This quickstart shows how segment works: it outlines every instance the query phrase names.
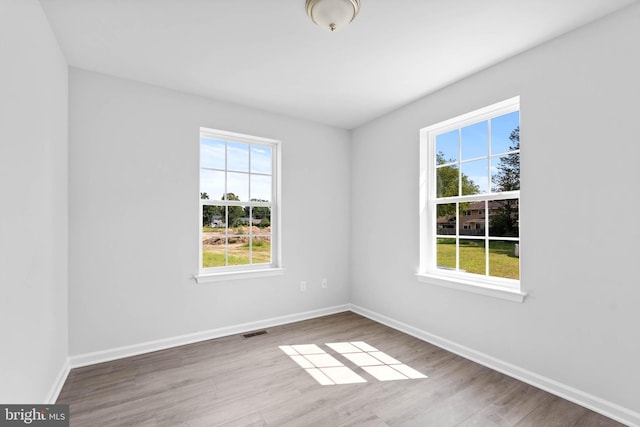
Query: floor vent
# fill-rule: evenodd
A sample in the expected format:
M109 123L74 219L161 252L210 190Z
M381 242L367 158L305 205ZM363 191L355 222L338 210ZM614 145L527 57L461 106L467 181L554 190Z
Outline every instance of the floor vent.
M242 335L244 339L246 339L261 335L267 334L267 331L265 330L259 330L261 331L257 331L245 334Z

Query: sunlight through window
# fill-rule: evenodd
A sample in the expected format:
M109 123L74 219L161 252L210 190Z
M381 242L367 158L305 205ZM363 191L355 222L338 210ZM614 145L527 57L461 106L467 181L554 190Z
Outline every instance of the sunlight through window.
M344 342L329 343L325 345L371 376L379 381L387 381L428 378L425 375L362 341ZM335 357L314 344L306 344L302 345L286 345L278 347L321 385L350 384L367 382L366 380L341 362Z
M313 343L309 345L303 345L281 346L279 348L316 380L320 385L350 384L367 382L366 380L354 372L332 356Z

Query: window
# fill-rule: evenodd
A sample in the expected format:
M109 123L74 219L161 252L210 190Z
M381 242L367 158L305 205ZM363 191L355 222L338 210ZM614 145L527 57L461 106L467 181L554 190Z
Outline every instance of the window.
M421 235L419 280L499 296L522 301L524 295L520 290L520 129L519 98L514 98L438 124L422 129L420 154L421 168Z
M278 267L278 185L278 141L208 129L200 129L200 211L199 215L200 241L200 275L207 274L261 271Z

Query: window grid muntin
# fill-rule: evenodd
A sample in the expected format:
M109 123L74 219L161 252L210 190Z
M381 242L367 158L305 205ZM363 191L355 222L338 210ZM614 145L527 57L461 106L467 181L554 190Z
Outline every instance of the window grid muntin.
M202 167L198 170L211 170L223 172L225 177L223 197L229 194L228 181L228 173L242 173L249 176L248 192L248 198L251 199L251 175L271 177L271 196L269 202L260 202L228 200L200 199L199 208L199 268L200 272L227 271L248 271L260 269L277 267L279 261L276 257L278 253L279 242L275 239L278 234L277 175L279 142L264 138L248 136L222 131L200 129L200 151L203 137L225 143L225 169L206 167ZM204 267L202 236L203 231L202 220L204 206L216 206L225 208L225 266ZM249 207L249 234L235 235L230 235L229 210L231 206ZM228 142L245 144L248 148L249 163L246 171L228 170ZM229 237L247 237L249 245L249 264L229 264ZM252 150L254 146L268 147L271 151L270 156L270 162L271 174L260 172L252 172L251 162ZM270 224L271 230L269 234L254 234L252 227L253 207L268 207L270 211ZM255 236L269 236L271 245L270 245L269 263L253 263L253 245ZM202 182L200 178L200 193L202 190Z
M427 230L429 253L429 263L426 268L428 272L444 276L461 277L467 277L471 280L515 288L520 288L520 280L510 279L489 275L490 241L514 241L520 243L520 237L511 237L489 236L489 221L488 200L518 199L518 217L520 217L520 190L500 192L493 192L491 166L492 159L510 154L520 153L520 149L496 153L491 152L491 142L492 134L491 129L492 119L511 113L519 111L519 99L515 98L505 102L498 108L487 107L481 112L468 114L463 120L455 118L428 129L427 137L428 145L428 163L427 168L430 172L427 198L428 212L428 221ZM460 214L459 203L484 201L485 213L484 236L472 236L464 235L463 239L485 240L485 274L481 275L459 271L460 255ZM465 127L484 121L488 121L488 150L486 156L479 157L462 160L462 149L461 130ZM487 193L482 193L462 196L462 163L487 159L487 171L490 186ZM436 137L447 133L457 129L458 139L458 155L456 161L437 165L436 146ZM452 165L457 168L458 176L458 196L437 197L437 169ZM441 238L456 239L456 272L437 267L437 241ZM437 219L437 204L456 203L456 219L455 236L438 234ZM521 120L518 116L518 127ZM520 267L517 274L520 275Z

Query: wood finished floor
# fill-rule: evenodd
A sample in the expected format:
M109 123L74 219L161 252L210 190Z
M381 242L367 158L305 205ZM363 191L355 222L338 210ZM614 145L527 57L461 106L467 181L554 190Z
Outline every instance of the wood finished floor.
M589 410L439 348L350 312L266 329L269 333L244 340L240 335L221 338L71 370L57 402L70 404L71 426L389 426L560 426L622 426L616 422ZM363 341L428 376L424 379L379 381L328 348L324 343ZM367 383L322 386L283 352L279 345L317 344L365 379Z

